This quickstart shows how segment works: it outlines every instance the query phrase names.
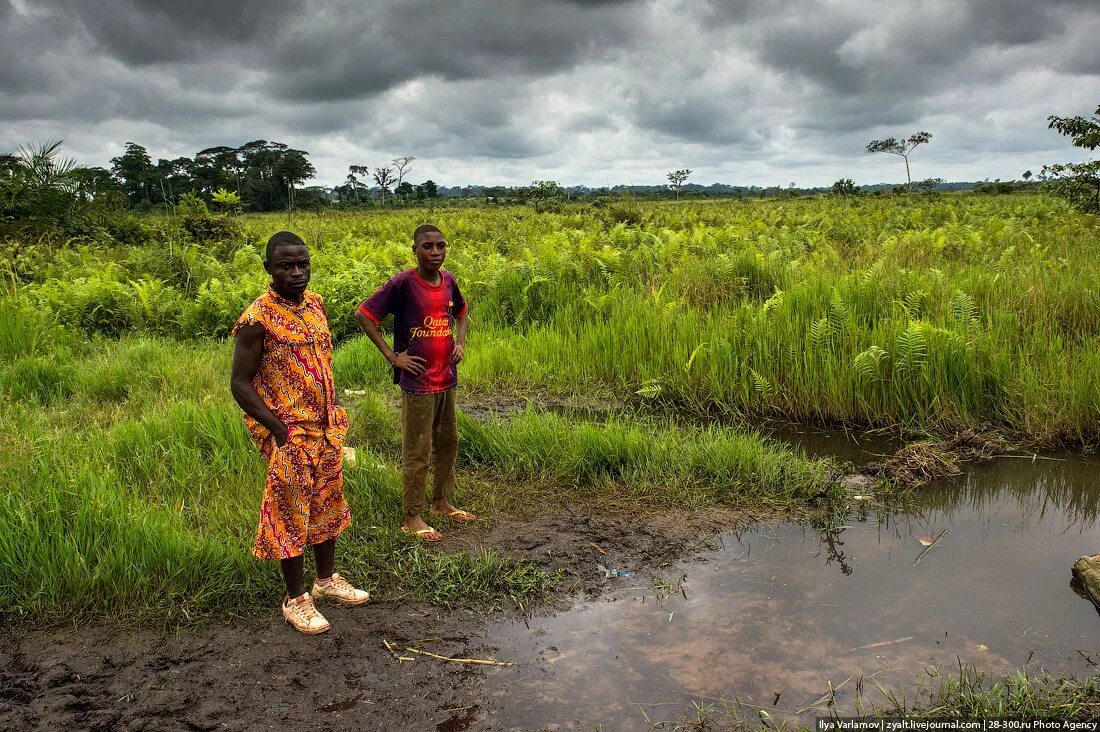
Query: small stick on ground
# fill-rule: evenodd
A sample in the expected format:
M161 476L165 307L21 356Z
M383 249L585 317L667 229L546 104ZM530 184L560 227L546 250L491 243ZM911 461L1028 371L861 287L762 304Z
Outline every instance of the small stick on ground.
M396 645L391 643L386 639L382 639L383 644L394 659L400 661L411 661L416 660L411 657L399 655Z
M934 548L939 541L949 530L945 528L938 534L928 546L924 548L922 552L917 556L912 566L917 566L919 563L930 550Z
M425 651L411 647L406 647L404 650L408 652L433 658L440 660L459 663L497 666L506 667L514 665L514 662L506 662L484 659L455 658L441 655Z

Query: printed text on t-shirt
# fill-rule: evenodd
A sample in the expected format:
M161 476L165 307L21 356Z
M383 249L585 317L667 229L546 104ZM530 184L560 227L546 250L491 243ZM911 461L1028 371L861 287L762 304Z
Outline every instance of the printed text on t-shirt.
M426 316L423 322L423 326L414 327L410 329L410 338L423 338L450 337L453 333L449 317L437 318L430 316Z

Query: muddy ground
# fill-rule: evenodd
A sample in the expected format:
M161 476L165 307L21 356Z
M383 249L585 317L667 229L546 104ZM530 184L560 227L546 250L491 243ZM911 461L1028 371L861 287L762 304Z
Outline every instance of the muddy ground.
M0 635L0 722L5 730L247 730L301 728L341 730L495 730L493 705L482 691L482 680L494 668L418 658L399 662L382 644L383 639L446 656L491 659L498 653L486 631L491 618L465 610L445 612L428 605L389 602L382 596L360 609L321 605L333 629L317 637L301 636L282 623L276 604L266 616L227 625L194 626L159 631L101 626L40 630ZM642 578L661 576L674 560L703 551L716 530L734 531L752 517L712 511L701 514L668 513L642 522L631 516L603 517L573 516L566 505L559 514L500 519L449 532L445 550L487 548L531 559L549 571L563 570L566 578L553 605L535 609L543 614L606 591L616 580L607 578L597 565L634 572Z

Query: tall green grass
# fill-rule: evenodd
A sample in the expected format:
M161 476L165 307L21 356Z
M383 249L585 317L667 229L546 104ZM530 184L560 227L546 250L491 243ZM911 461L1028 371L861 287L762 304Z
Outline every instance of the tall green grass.
M886 692L892 707L880 711L886 715L910 716L919 719L970 719L1057 720L1095 720L1100 703L1100 677L1093 675L1079 679L1056 677L1046 673L1030 674L1022 669L1002 679L990 678L973 667L961 666L957 674L949 673L940 678L938 683L914 703L908 703L901 694Z
M250 557L266 469L227 391L229 347L146 338L85 341L40 357L62 360L70 372L66 393L44 400L21 384L0 398L0 614L35 622L85 617L122 619L160 616L171 620L248 613L280 596L277 567ZM759 437L671 427L648 431L622 421L577 426L553 415L529 412L509 423L482 424L463 418L463 501L473 506L531 502L550 482L580 495L610 489L668 504L734 503L748 495L783 505L801 502L813 491L828 495L831 466L763 442ZM529 564L491 552L446 554L409 540L397 531L400 513L399 434L395 410L376 388L350 401L353 427L349 441L359 449L359 467L344 474L355 523L340 540L340 569L388 598L409 597L445 604L497 605L507 601L524 607L547 592L555 578Z
M452 241L448 262L473 306L470 356L463 377L476 386L553 386L563 392L606 391L621 401L645 395L657 406L714 414L842 421L857 425L936 431L991 425L1037 441L1094 445L1100 436L1100 257L1100 227L1095 220L1043 196L960 196L911 200L893 199L672 203L598 208L577 206L560 214L533 214L525 209L402 210L385 213L303 215L291 222L313 246L315 287L326 299L334 334L343 341L358 334L353 307L391 274L412 264L408 236L417 223L435 219ZM153 244L64 249L15 285L18 299L63 324L112 335L127 332L194 337L223 336L242 309L264 286L258 243L288 223L283 215L247 217L251 243L223 260L210 248L177 248L170 256ZM22 359L20 379L45 402L68 393L65 366L23 341L6 346L0 324L0 346ZM383 385L387 370L368 346L343 353L338 367L350 383Z
M840 498L834 466L827 460L810 461L802 454L766 440L755 434L739 434L717 428L689 429L668 424L648 425L610 418L602 423L575 423L560 415L528 411L514 418L482 423L463 416L459 422L461 437L460 447L463 464L485 469L489 474L508 480L553 486L559 494L571 490L613 495L635 507L696 507L708 505L772 505L786 508L805 505L830 495Z
M835 706L830 698L828 714L830 718L849 716L864 720L907 718L913 720L1009 720L1032 723L1039 719L1055 725L1055 720L1086 722L1095 721L1100 703L1100 675L1086 675L1079 679L1020 669L1004 678L992 678L974 668L960 664L959 669L941 674L930 668L935 675L931 688L920 685L915 694L885 687L870 677L860 676L851 712ZM674 723L676 729L706 729L783 730L810 732L818 726L782 718L784 713L734 698L692 702L692 708Z
M462 420L465 501L503 507L501 496L562 490L578 497L617 495L660 505L735 504L748 498L790 505L829 495L829 467L746 434L686 425L682 417L752 420L771 416L920 431L992 426L1037 441L1095 445L1100 437L1100 225L1053 200L1041 197L948 196L919 200L728 202L572 208L560 214L533 214L525 209L449 209L300 217L291 223L312 245L316 289L325 297L339 346L334 360L338 385L367 392L352 400L352 442L363 450L363 467L347 474L356 519L340 549L344 561L373 587L439 602L512 599L523 604L544 591L551 578L494 554L450 557L407 542L394 529L399 508L398 444L389 369L354 324L353 307L394 272L411 265L409 231L427 219L438 223L452 242L448 260L472 306L470 339L460 376L465 388L484 394L550 393L578 403L608 402L613 416L595 422L530 411L503 422ZM279 591L277 571L248 557L264 469L244 432L226 386L231 350L225 335L242 308L264 288L259 244L287 223L284 216L247 216L250 244L233 252L187 245L72 243L47 256L0 262L9 285L0 302L0 611L41 618L114 614L174 616L243 611Z

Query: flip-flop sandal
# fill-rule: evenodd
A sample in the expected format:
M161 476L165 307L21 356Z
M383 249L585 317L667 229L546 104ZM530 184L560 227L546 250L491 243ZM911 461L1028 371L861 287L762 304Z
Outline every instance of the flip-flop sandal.
M411 535L422 541L431 542L437 542L443 540L443 535L432 527L413 531L402 525L399 530L403 533ZM426 538L431 534L438 534L438 538Z
M436 512L432 512L433 515L446 517L460 523L468 523L476 520L476 515L462 509L455 509L447 513Z

